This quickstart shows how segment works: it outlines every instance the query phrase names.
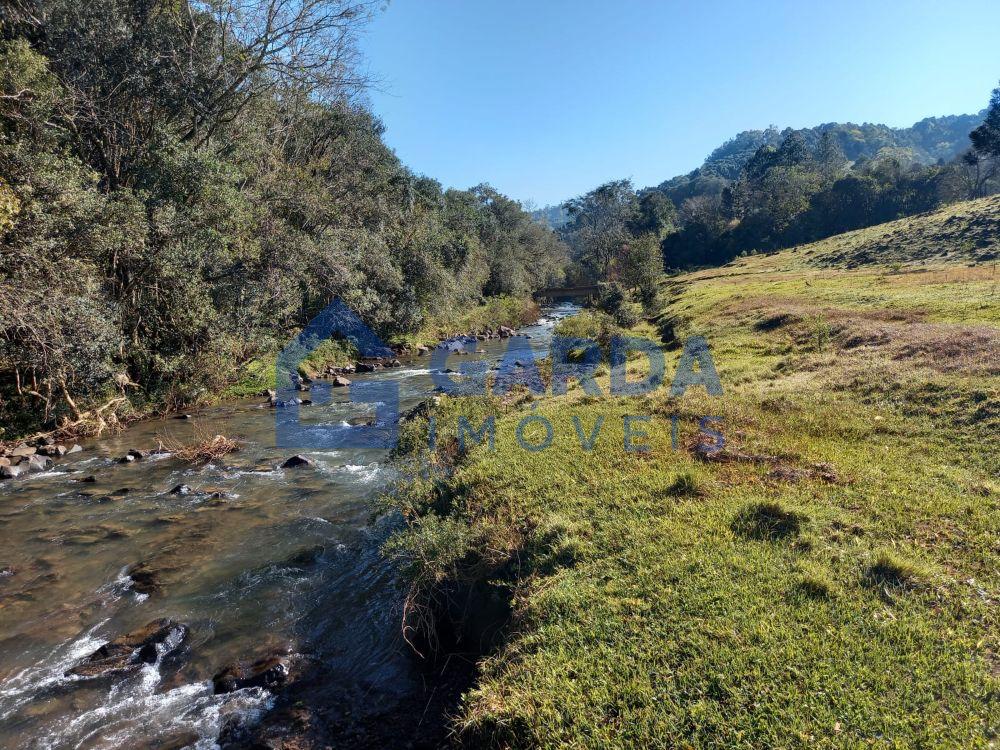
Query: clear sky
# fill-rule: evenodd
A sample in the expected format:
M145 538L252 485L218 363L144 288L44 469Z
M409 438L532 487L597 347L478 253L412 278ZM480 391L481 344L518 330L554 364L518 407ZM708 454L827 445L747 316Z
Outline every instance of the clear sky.
M832 2L759 0L685 2L657 0L394 0L369 28L362 42L370 70L384 82L370 97L375 110L387 126L386 141L411 169L438 179L447 187L465 188L486 181L514 198L541 206L562 201L612 178L631 177L639 188L696 168L712 149L740 131L774 125L804 127L834 121L875 122L904 127L926 116L979 112L1000 79L1000 0L917 1L843 0Z

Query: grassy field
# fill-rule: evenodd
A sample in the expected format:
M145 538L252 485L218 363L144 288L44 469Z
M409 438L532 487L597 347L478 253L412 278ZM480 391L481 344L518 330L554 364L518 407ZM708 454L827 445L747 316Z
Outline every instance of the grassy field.
M456 741L468 747L672 748L920 747L987 748L1000 744L1000 281L996 265L1000 204L994 198L803 247L665 280L656 325L666 341L668 380L680 355L677 343L696 333L707 338L725 393L711 398L700 386L675 399L664 388L638 398L592 397L575 387L561 397L441 399L436 412L439 478L413 482L396 499L410 525L388 548L408 564L414 583L410 611L415 628L462 596L486 587L511 597L512 617L455 717ZM477 427L488 413L496 416L495 448L458 449L452 436L460 413ZM549 449L529 452L517 442L517 425L529 414L547 418L553 427ZM699 419L710 414L726 445L710 458L700 452ZM623 449L625 415L650 417L632 428L646 431L646 453ZM521 433L529 443L542 443L546 433L537 419ZM991 243L953 229L992 226ZM580 447L586 437L601 416L604 424L591 451ZM418 445L425 421L408 425L408 445ZM642 359L628 369L641 376Z

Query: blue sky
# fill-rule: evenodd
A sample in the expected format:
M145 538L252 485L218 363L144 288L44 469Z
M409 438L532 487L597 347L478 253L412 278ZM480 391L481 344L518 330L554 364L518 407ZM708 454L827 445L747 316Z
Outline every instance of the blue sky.
M465 188L486 181L515 198L541 206L562 201L612 178L631 177L640 188L695 168L711 150L741 130L779 126L805 127L832 121L879 122L901 127L927 116L980 111L1000 78L1000 1L969 0L952 3L884 0L714 2L547 0L394 0L368 29L361 43L370 69L383 83L369 98L387 127L386 140L408 166L451 187Z

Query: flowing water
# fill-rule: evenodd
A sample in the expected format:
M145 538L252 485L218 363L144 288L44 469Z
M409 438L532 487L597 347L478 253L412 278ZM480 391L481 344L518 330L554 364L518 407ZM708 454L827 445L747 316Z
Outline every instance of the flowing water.
M0 748L94 748L213 747L227 720L251 720L268 712L276 698L260 687L214 696L211 677L227 664L281 648L304 654L323 676L309 697L324 708L327 723L343 728L342 747L363 744L365 728L378 724L411 731L433 685L400 636L399 607L404 586L378 550L392 519L373 520L371 500L394 480L385 450L370 449L303 452L316 463L313 468L277 469L295 448L275 446L274 411L252 402L226 405L194 413L192 420L143 421L119 435L81 443L85 450L58 461L53 470L0 484ZM191 628L183 646L130 673L109 679L82 679L65 673L110 639L163 616ZM241 439L240 451L206 465L189 465L165 453L127 464L115 461L130 449L188 443L217 433ZM429 356L405 360L402 367L353 376L351 380L392 379L399 383L401 411L433 394ZM301 409L313 421L337 424L364 415L364 405L349 403L347 389L333 389L331 402ZM574 311L565 306L546 310L542 321L525 329L533 349L544 355L555 320ZM140 563L159 574L160 590L138 594L127 570ZM506 341L479 342L491 361L502 356ZM179 484L191 486L190 495L169 494Z

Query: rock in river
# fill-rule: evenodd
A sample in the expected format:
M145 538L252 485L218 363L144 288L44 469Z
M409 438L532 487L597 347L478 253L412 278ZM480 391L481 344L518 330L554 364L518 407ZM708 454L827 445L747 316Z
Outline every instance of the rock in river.
M282 687L287 683L289 676L290 657L282 655L276 655L261 659L251 664L239 663L228 666L213 677L213 687L215 694L223 694L246 688L257 687L263 688L273 691Z
M16 478L27 473L28 469L27 464L21 464L13 466L6 466L0 467L0 479Z
M66 676L76 676L88 678L101 676L113 673L129 672L139 669L142 665L155 663L160 655L176 649L184 640L188 633L188 627L165 618L161 618L123 635L100 647L83 661L68 671Z
M314 465L314 461L300 454L291 457L287 459L281 464L281 468L287 468L306 467Z
M133 583L132 589L137 593L149 595L158 592L161 587L160 576L159 571L145 562L141 562L130 569L128 574Z
M52 459L47 456L35 454L29 457L27 464L29 471L44 471L49 469L53 464Z

